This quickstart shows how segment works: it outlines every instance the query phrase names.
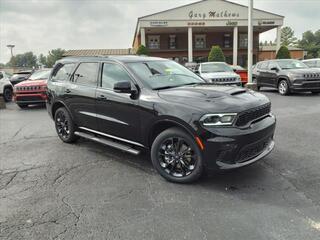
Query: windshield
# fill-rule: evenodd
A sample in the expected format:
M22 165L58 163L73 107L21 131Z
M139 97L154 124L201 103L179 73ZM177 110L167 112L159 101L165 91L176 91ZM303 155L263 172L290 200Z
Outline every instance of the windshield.
M50 74L51 70L40 70L42 71L38 71L32 74L29 79L32 80L47 79L48 79Z
M280 60L282 61L277 61L277 62L281 69L294 69L309 68L307 65L300 61L296 60Z
M191 71L177 63L173 61L166 60L162 61L158 61L136 62L127 64L132 71L141 79L145 85L154 90L177 87L181 86L201 83L205 83L205 81Z
M204 73L222 72L233 72L233 69L225 63L221 63L223 62L219 63L210 63L202 64L201 67L201 72Z

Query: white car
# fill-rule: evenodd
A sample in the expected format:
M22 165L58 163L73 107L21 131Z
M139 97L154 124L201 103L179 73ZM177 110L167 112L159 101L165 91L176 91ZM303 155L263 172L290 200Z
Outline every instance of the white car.
M320 58L316 58L312 59L309 59L301 61L306 64L308 67L313 68L320 68Z
M196 73L206 80L213 83L217 84L228 85L234 85L241 86L241 79L239 75L235 73L233 69L227 64L223 62L208 62L204 63L201 63L197 65L195 69L195 73Z
M2 95L5 101L8 102L12 100L13 87L9 79L8 73L7 75L6 72L2 71L0 71L0 95Z

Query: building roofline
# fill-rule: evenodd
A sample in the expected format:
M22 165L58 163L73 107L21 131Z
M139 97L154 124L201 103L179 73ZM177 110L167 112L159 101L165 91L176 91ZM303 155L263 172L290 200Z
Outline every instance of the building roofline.
M196 4L202 2L207 1L209 0L201 0L199 1L195 1L195 2L184 5L179 6L165 10L143 16L139 17L137 20L134 37L132 44L132 46L134 45L134 41L135 41L137 35L138 25L140 20L144 18L152 16L158 14L163 13L174 10L182 8L188 6ZM270 14L283 18L285 17L282 15L277 14L263 10L255 8L252 9L255 10ZM248 6L236 3L226 0L219 0L221 1L229 3L235 5L243 7L248 8Z

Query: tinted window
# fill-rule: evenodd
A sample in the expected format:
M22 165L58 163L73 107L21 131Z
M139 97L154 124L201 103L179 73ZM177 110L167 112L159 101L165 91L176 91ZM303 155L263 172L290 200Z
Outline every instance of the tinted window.
M0 71L0 79L4 78L3 77L3 75Z
M261 62L263 63L259 63L257 66L258 70L259 69L265 70L268 69L268 62Z
M99 67L98 63L81 63L74 74L74 82L75 82L82 85L92 86L96 86L97 85L97 81L98 65Z
M105 88L113 89L114 85L116 82L125 81L131 81L131 79L127 73L123 68L123 67L117 64L109 63L105 63L103 64L102 81L102 87Z
M71 63L73 64L67 64L58 66L58 69L53 71L53 74L51 78L54 81L64 81L69 79L71 75L74 68L75 64Z
M271 71L272 68L279 68L277 64L274 62L270 62L268 67Z

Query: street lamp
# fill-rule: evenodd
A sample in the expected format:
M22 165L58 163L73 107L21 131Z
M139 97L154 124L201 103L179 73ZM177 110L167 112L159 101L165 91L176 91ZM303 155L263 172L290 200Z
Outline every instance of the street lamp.
M11 57L13 57L13 48L16 46L11 44L10 44L6 46L10 49L11 53Z

